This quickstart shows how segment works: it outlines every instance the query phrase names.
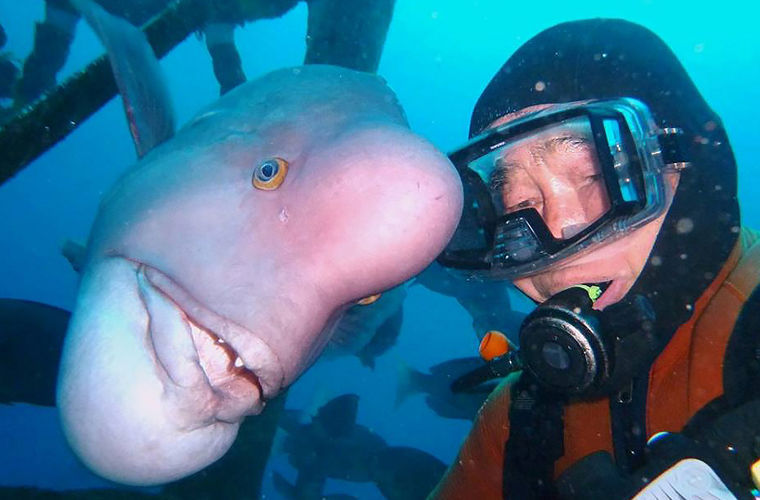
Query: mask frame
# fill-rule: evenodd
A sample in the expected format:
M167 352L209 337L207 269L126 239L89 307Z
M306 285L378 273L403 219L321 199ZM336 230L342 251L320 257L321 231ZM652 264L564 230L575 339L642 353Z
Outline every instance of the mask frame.
M529 114L488 130L449 155L464 184L465 207L461 221L450 243L437 259L442 265L489 278L513 279L539 273L566 259L579 256L587 250L615 240L661 215L666 207L665 185L663 174L669 165L679 169L686 166L680 142L684 134L677 128L658 129L645 103L631 98L619 98L576 102L560 104ZM515 140L546 128L579 118L588 120L607 195L610 203L607 211L581 231L568 238L555 238L535 208L527 208L499 215L489 184L470 166Z

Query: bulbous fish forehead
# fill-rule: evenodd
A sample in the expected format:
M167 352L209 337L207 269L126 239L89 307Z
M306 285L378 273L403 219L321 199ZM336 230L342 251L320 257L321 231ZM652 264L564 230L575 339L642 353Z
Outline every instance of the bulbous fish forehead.
M224 95L219 101L200 113L181 130L180 135L187 130L203 128L205 134L211 129L232 130L239 133L264 133L268 130L286 126L302 130L328 131L342 128L349 122L356 122L380 120L407 126L407 119L397 97L384 80L376 75L325 65L309 65L274 71L253 82L249 82ZM312 117L319 117L318 123Z

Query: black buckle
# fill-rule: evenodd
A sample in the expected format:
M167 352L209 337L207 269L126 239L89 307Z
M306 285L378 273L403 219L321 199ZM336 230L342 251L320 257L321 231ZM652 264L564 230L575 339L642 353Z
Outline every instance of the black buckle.
M669 127L661 130L658 136L658 141L660 145L660 150L664 164L669 167L679 171L689 167L691 164L688 159L688 155L686 152L689 148L688 140L682 129L678 128Z

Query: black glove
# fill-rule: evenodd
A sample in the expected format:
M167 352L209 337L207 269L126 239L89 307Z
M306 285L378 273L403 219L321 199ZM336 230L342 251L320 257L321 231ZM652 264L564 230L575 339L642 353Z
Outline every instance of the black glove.
M724 482L733 490L748 490L754 488L750 473L750 466L760 458L760 400L751 400L734 408L721 410L715 417L704 422L699 425L688 424L683 432L685 436L703 446L714 459L725 477Z
M632 498L682 460L692 458L703 462L738 499L754 499L750 491L753 487L749 468L757 459L755 434L738 424L753 416L756 408L749 408L745 405L724 415L701 432L699 438L693 439L677 433L666 433L651 440L647 447L645 465L627 474L614 464L609 452L601 451L590 454L566 470L557 480L557 487L560 498L565 499L611 500ZM753 420L751 424L760 425L760 420Z

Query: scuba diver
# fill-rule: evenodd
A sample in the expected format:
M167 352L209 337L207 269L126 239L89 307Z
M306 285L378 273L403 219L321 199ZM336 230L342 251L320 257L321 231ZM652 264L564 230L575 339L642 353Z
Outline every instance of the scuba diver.
M495 75L477 101L471 119L469 143L449 156L463 179L466 207L458 229L438 262L472 276L508 280L538 305L519 327L519 348L488 353L489 364L458 380L451 389L463 390L493 375L507 376L482 408L458 456L430 498L632 498L698 498L751 497L760 477L760 336L760 248L757 233L740 226L735 159L721 120L708 106L672 51L653 32L624 20L596 19L564 23L543 31L520 47ZM491 348L494 332L481 342L481 353Z

